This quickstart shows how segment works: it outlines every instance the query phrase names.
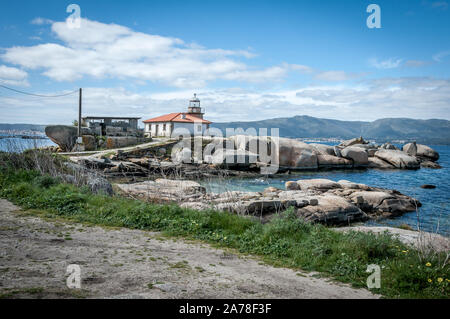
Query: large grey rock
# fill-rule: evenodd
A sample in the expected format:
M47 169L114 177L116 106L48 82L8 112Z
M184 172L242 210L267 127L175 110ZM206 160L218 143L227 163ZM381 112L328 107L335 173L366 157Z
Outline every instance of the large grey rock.
M335 149L334 151L334 146L331 146L323 144L311 143L310 146L312 146L317 155L327 155L336 156Z
M329 155L317 155L318 164L319 168L350 168L353 166L353 162L350 160L345 158Z
M439 153L430 147L425 145L419 144L417 144L417 152L416 156L428 159L432 161L437 161L439 158Z
M167 202L184 202L190 199L194 199L203 198L206 192L206 189L198 183L193 181L157 179L156 181L148 181L131 184L117 184L117 186L121 191L134 197L139 197L150 201L166 203Z
M367 188L367 186L363 184L360 184L345 180L341 180L337 182L342 188L347 189L363 189Z
M289 181L285 183L285 189L288 190L300 190L300 187L298 183L294 181Z
M416 156L417 154L417 146L416 142L412 142L412 143L405 144L402 149L405 152L409 155L412 156Z
M281 167L285 167L293 169L317 169L318 167L317 155L314 152L313 148L309 145L300 141L284 138L279 138L279 164Z
M365 149L357 147L350 146L345 148L341 151L342 157L353 160L354 167L360 167L367 166L368 164L368 155Z
M49 138L49 139L55 143L60 147L62 151L67 152L72 150L76 142L77 136L77 128L73 126L55 125L45 127L45 133Z
M267 156L271 153L272 141L271 137L263 136L259 136L239 135L235 135L228 138L234 143L234 148L237 150L247 151L254 154L260 154L265 153L263 154Z
M357 221L366 220L369 216L351 202L339 196L325 195L327 196L317 196L318 204L313 206L311 205L297 209L297 216L307 221L327 224L331 225L348 224Z
M387 169L394 169L395 167L389 163L379 158L375 157L369 157L368 160L368 168Z
M408 155L415 156L427 159L433 161L437 161L439 158L439 153L430 147L420 144L416 144L414 141L413 143L409 143L403 146L403 151L407 153Z
M396 194L392 192L374 191L363 191L361 192L355 192L349 196L354 200L355 200L359 197L363 198L364 202L365 203L371 206L371 211L377 211L383 213L387 213L389 217L393 217L398 216L406 212L415 211L421 204L414 199L400 194Z
M377 191L364 191L360 192L355 192L350 195L350 198L353 199L358 197L362 197L366 203L373 206L373 207L377 207L382 204L383 200L390 199L395 198L395 197L385 192Z
M183 180L178 180L160 179L156 179L155 182L159 187L166 188L178 189L183 191L184 193L189 194L200 192L202 193L206 193L206 189L198 183L193 181Z
M420 166L424 168L440 169L442 168L438 163L431 161L427 160L420 162Z
M308 180L298 180L297 183L302 191L313 190L317 190L324 191L332 189L341 188L341 185L331 180L325 179L312 179Z
M257 163L258 155L249 152L241 149L236 150L218 149L213 155L211 160L212 164L222 167L233 168L243 168L248 167L252 164Z
M360 144L368 144L368 142L366 141L361 137L357 138L355 138L342 142L339 146L344 147L353 146L351 145Z
M93 193L100 194L112 195L113 191L112 186L110 182L104 178L95 176L93 176L88 178L87 183L88 186Z
M396 146L388 142L386 143L383 144L383 146L382 144L380 148L384 149L395 150L399 150Z
M413 157L402 151L396 150L387 150L381 149L375 153L375 156L391 164L396 168L405 169L416 169L420 168L420 164L417 158Z

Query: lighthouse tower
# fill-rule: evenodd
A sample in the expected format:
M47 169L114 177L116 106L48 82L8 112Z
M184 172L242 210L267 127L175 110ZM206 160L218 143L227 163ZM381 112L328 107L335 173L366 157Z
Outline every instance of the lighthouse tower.
M194 94L193 98L190 100L187 114L195 116L201 119L203 119L204 112L203 111L200 105L200 101L197 97L197 94Z

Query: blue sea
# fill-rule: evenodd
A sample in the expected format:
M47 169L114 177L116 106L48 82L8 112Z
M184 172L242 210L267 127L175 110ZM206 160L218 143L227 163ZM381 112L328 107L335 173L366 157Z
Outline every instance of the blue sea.
M420 225L422 230L439 233L450 237L450 146L436 145L429 145L440 153L439 163L443 169L434 169L422 168L418 170L379 170L375 169L359 170L335 170L312 172L298 172L293 174L264 179L232 179L218 183L209 181L204 184L208 191L213 192L234 191L261 191L270 186L284 189L285 182L306 179L324 178L336 181L346 180L371 186L397 190L406 195L416 198L423 204L419 209ZM366 223L372 225L397 226L406 224L417 230L418 218L415 211L394 219L385 219L377 221L370 221ZM421 189L422 184L431 184L438 187L435 189Z
M57 145L47 138L37 139L25 139L18 137L9 137L11 135L5 134L0 134L0 137L6 137L8 138L0 138L0 151L7 152L21 152L27 149L38 148L50 146L55 146Z
M306 179L324 178L336 181L341 180L347 180L372 186L397 190L406 195L417 198L422 204L419 213L421 229L432 232L436 232L449 237L450 233L450 145L429 145L440 153L439 163L443 169L434 169L422 168L418 170L378 170L374 169L362 170L335 170L312 172L299 172L289 175L284 175L271 178L243 179L229 179L225 181L209 181L203 183L209 192L220 192L237 190L242 191L261 191L270 186L284 189L285 182ZM56 144L47 139L30 140L18 138L0 139L0 151L23 150L29 148L49 146ZM417 230L418 218L415 211L394 219L387 219L367 222L366 224L373 225L397 226L406 224ZM421 189L422 184L431 184L438 187L435 189Z

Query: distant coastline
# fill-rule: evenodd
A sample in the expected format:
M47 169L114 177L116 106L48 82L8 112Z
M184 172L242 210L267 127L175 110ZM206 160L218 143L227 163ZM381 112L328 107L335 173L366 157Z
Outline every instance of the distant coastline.
M258 131L261 128L268 128L270 133L270 128L279 128L279 133L281 137L300 139L308 142L338 142L358 136L362 136L367 139L379 143L389 142L399 144L404 144L413 141L424 144L433 145L450 145L450 121L441 119L420 120L405 118L390 118L380 119L372 122L362 121L346 121L318 118L307 116L296 116L292 117L267 119L259 121L237 122L229 122L213 123L210 127L220 129L226 136L226 128L241 128L246 131L249 128L254 128ZM44 135L46 125L28 124L16 124L0 123L0 135L4 134L8 135L25 136Z

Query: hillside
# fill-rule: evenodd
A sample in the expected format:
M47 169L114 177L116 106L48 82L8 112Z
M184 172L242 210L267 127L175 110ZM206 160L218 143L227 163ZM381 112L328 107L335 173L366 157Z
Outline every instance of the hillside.
M239 122L215 123L210 126L218 128L225 132L225 127L246 129L253 127L257 129L262 128L280 128L280 136L294 138L339 138L346 139L361 136L379 141L406 140L415 140L422 143L441 144L450 144L450 121L433 119L431 120L419 120L403 118L392 118L380 119L372 122L352 121L343 121L317 118L306 116L297 116L289 118L280 118L249 122Z

